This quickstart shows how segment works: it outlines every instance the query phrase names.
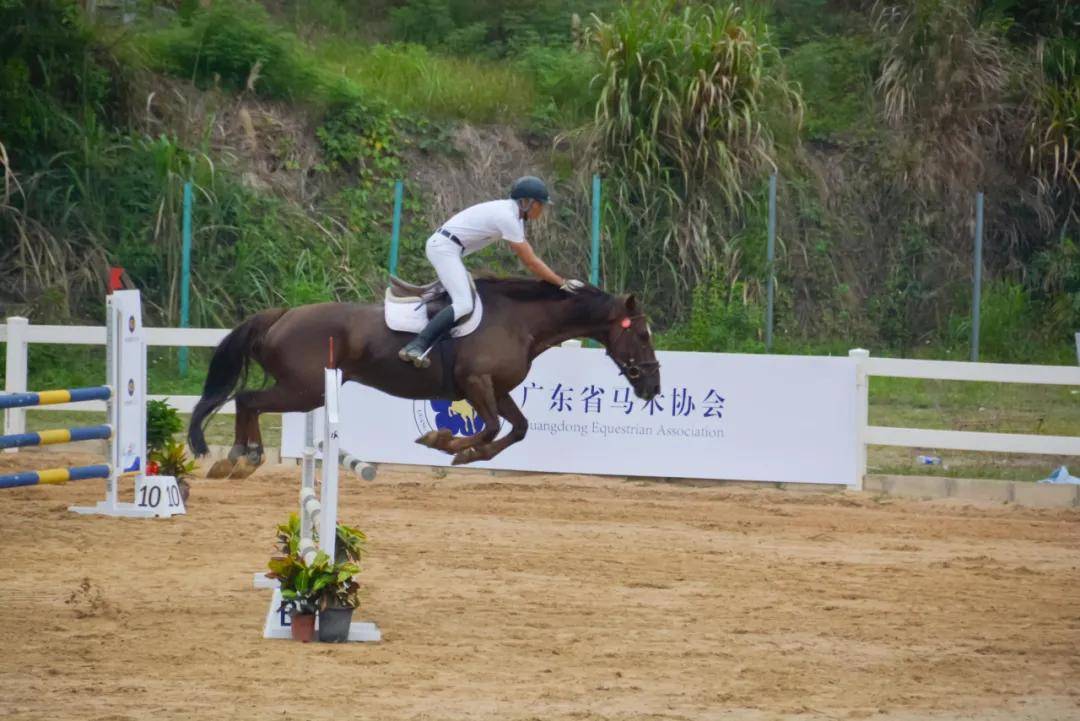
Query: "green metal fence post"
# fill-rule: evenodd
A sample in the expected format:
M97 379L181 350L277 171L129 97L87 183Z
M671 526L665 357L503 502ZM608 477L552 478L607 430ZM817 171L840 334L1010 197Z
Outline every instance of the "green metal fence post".
M190 303L190 261L192 238L192 183L189 181L184 184L183 197L182 236L182 251L180 315L180 327L186 329L189 325ZM188 348L185 346L180 348L178 362L180 376L185 378L188 368Z
M397 271L399 253L400 233L401 216L403 195L403 181L398 179L395 183L394 194L393 219L389 263L389 271L390 275L396 275Z

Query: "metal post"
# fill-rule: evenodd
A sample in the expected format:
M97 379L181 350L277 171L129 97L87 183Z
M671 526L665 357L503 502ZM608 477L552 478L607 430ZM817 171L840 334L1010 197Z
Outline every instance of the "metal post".
M190 262L192 235L192 183L189 181L184 184L183 199L182 242L182 266L181 271L180 328L187 328L189 324L190 300ZM188 366L188 349L185 345L179 349L179 370L181 377L186 377Z
M599 287L600 283L600 231L601 209L601 180L599 174L594 174L592 181L592 213L591 258L590 281L594 286Z
M982 271L983 222L984 212L984 195L981 191L976 194L976 212L974 246L974 272L971 341L971 361L976 363L979 359L979 341Z
M324 440L322 450L322 482L320 494L320 501L322 508L319 533L319 546L334 562L336 553L336 538L338 499L339 461L339 396L342 380L341 369L328 369L324 370Z
M399 180L395 181L392 232L389 262L389 274L392 276L396 275L397 271L399 253L400 231L401 216L403 195L403 181Z
M777 177L775 173L770 176L769 183L768 212L767 265L767 301L765 339L766 350L770 352L772 348L774 317L774 275L776 220L776 195Z

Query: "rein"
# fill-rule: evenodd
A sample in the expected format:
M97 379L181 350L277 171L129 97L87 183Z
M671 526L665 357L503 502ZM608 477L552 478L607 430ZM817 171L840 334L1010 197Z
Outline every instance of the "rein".
M619 369L620 374L631 380L635 380L639 378L646 372L659 369L660 365L659 361L646 361L638 362L631 356L628 361L624 363L614 356L610 350L605 349L606 353ZM621 338L632 326L634 320L646 318L644 314L628 316L619 321L621 330L611 343L612 347L616 346Z

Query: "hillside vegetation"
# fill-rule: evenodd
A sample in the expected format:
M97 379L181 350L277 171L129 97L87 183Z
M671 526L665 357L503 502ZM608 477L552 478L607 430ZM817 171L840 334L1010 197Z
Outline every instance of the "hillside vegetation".
M401 274L419 279L428 274L421 248L433 225L466 204L502 195L515 176L533 172L552 180L558 203L531 236L549 262L565 274L588 275L589 178L604 177L602 279L607 289L636 291L646 299L667 348L763 350L767 182L778 173L777 348L841 352L856 345L899 354L965 355L969 326L975 192L987 194L982 344L985 359L1068 362L1080 320L1080 73L1080 5L1062 0L1017 3L1006 0L778 0L752 3L461 0L141 1L131 23L100 1L95 18L71 0L0 0L0 302L4 315L29 314L35 322L99 321L108 265L122 265L145 294L151 323L178 323L182 185L195 183L192 324L223 327L260 308L330 299L373 299L385 281L394 180L406 181ZM497 272L518 272L510 254L492 249L478 263Z

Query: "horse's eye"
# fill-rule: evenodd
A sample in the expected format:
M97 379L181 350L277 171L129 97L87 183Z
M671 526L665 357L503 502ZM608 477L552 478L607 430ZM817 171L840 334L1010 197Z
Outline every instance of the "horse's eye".
M640 377L641 371L636 367L629 367L626 374L628 378L632 379L636 379Z

